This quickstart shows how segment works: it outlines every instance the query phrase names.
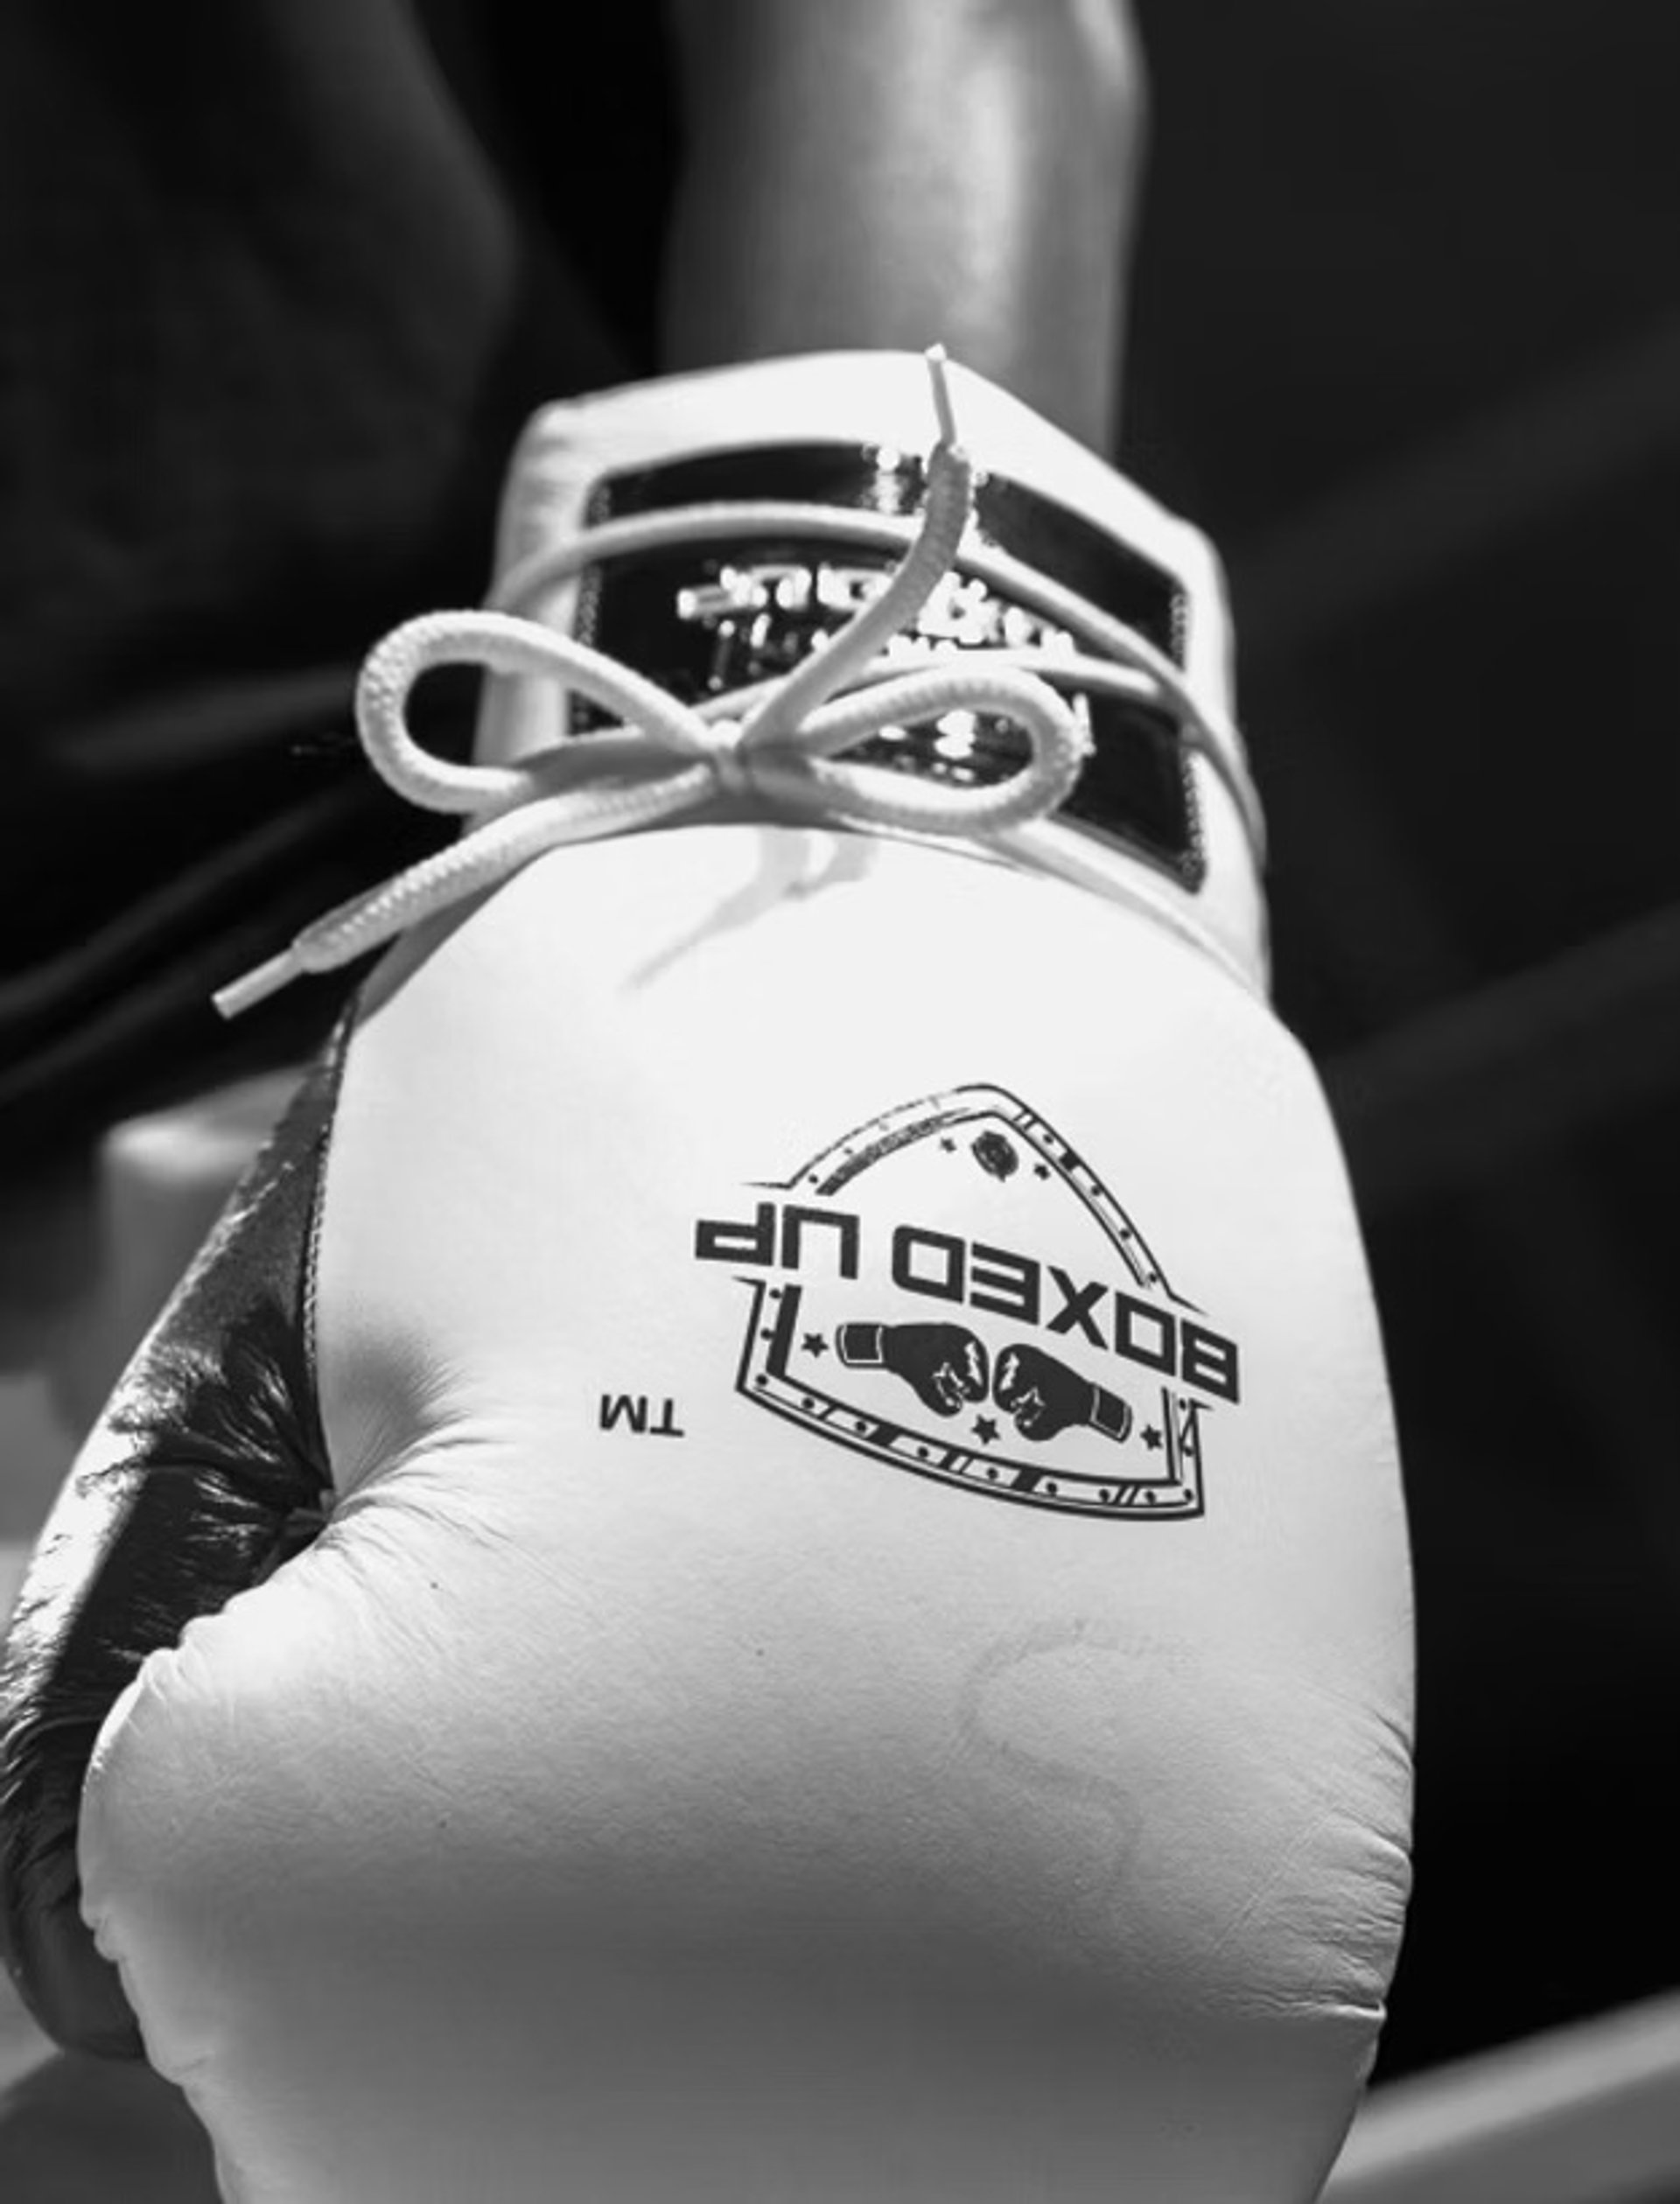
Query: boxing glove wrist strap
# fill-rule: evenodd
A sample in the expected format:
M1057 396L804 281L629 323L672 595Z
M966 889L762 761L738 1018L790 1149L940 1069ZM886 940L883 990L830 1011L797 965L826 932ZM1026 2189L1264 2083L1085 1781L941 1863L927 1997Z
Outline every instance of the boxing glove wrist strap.
M1052 815L1073 790L1089 748L1089 734L1053 682L1149 702L1170 716L1184 744L1207 758L1229 792L1258 856L1264 822L1233 731L1212 726L1172 661L1139 633L1004 553L968 543L975 470L957 442L940 352L928 354L940 427L920 520L752 500L636 515L603 524L514 570L490 611L428 614L398 627L370 653L357 685L357 728L369 762L390 787L423 808L472 820L462 839L304 929L284 952L216 994L217 1008L232 1017L305 973L331 970L385 944L414 924L507 878L541 853L568 843L643 829L723 799L765 806L773 816L859 823L964 840L981 839ZM844 542L886 544L902 554L885 588L790 674L690 706L610 656L509 610L563 572L669 543L788 529ZM408 691L426 670L464 662L504 676L548 677L578 692L624 723L505 766L457 765L430 757L415 744L405 718ZM953 650L907 674L885 653L944 578L956 569L987 579L1054 617L1102 657L1029 649ZM883 728L955 710L996 713L1019 724L1029 745L1020 768L990 787L957 787L842 760L839 755Z

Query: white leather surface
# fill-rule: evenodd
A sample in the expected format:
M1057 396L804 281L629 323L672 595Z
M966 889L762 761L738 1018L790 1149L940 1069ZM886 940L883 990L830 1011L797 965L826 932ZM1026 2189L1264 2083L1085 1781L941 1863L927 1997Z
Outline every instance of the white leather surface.
M549 857L405 958L353 1046L329 1163L318 1315L326 1416L344 1506L314 1550L150 1663L107 1726L87 1797L82 1854L90 1917L122 1968L158 2066L184 2085L216 2138L229 2196L254 2200L1302 2200L1316 2193L1354 2110L1400 1923L1409 1795L1410 1602L1401 1501L1377 1336L1340 1165L1308 1067L1254 997L1163 929L1060 885L903 843L723 827L652 836ZM1072 1515L912 1473L771 1413L736 1388L751 1282L695 1255L696 1219L736 1219L850 1127L976 1082L1030 1102L1135 1221L1183 1299L1242 1348L1242 1399L1204 1403L1205 1515L1177 1522ZM914 1221L984 1245L1023 1191L957 1158L948 1194ZM1137 1466L1155 1375L1040 1325L1033 1335L1132 1401ZM680 1438L601 1424L604 1395L669 1405ZM854 1312L903 1319L865 1242ZM1007 1323L959 1308L998 1353ZM1071 1264L1081 1223L1046 1228Z

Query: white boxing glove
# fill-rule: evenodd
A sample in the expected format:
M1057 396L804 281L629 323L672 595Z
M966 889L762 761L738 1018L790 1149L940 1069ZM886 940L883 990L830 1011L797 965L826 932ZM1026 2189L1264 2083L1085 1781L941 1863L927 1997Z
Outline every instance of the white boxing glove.
M339 927L323 955L409 922L120 1389L45 1536L7 1655L6 1921L36 2010L117 2048L130 2006L148 2058L186 2090L244 2204L452 2204L466 2195L617 2203L1305 2203L1328 2174L1373 2058L1407 1893L1412 1662L1405 1527L1378 1331L1348 1186L1312 1070L1268 1009L1254 802L1229 714L1222 591L1203 541L1002 391L953 370L955 428L979 473L936 458L924 363L887 354L806 358L637 387L544 412L528 432L507 494L494 624L450 615L376 654L363 708L388 733L416 668L452 654L493 661L461 866ZM547 660L533 624L584 640L700 710L592 736L598 664ZM925 552L940 568L888 633L844 629ZM52 1725L75 1688L82 1730Z

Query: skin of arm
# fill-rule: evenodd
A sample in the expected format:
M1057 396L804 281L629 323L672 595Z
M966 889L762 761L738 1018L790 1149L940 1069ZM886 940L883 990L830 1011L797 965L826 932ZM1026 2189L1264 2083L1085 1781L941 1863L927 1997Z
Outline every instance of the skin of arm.
M1119 395L1127 254L1144 153L1147 101L1143 58L1126 0L668 0L679 61L685 154L664 271L664 365L674 370L829 348L919 348L940 340L962 362L1004 385L1099 451L1113 448Z

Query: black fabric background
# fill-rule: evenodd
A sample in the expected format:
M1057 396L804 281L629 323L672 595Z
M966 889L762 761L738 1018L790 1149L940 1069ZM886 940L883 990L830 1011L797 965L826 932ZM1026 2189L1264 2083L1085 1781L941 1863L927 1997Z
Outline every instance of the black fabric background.
M208 990L281 944L298 924L436 842L440 829L371 784L348 738L348 692L360 655L384 628L413 612L482 596L496 498L511 441L537 403L649 369L662 215L676 155L657 7L631 2L542 33L506 10L442 4L423 21L397 0L186 0L161 14L106 0L23 0L0 24L0 1152L74 1134L234 1067L288 1054L328 1019L343 983L312 983L229 1031L207 1006ZM424 698L432 740L463 745L472 692L440 678Z

